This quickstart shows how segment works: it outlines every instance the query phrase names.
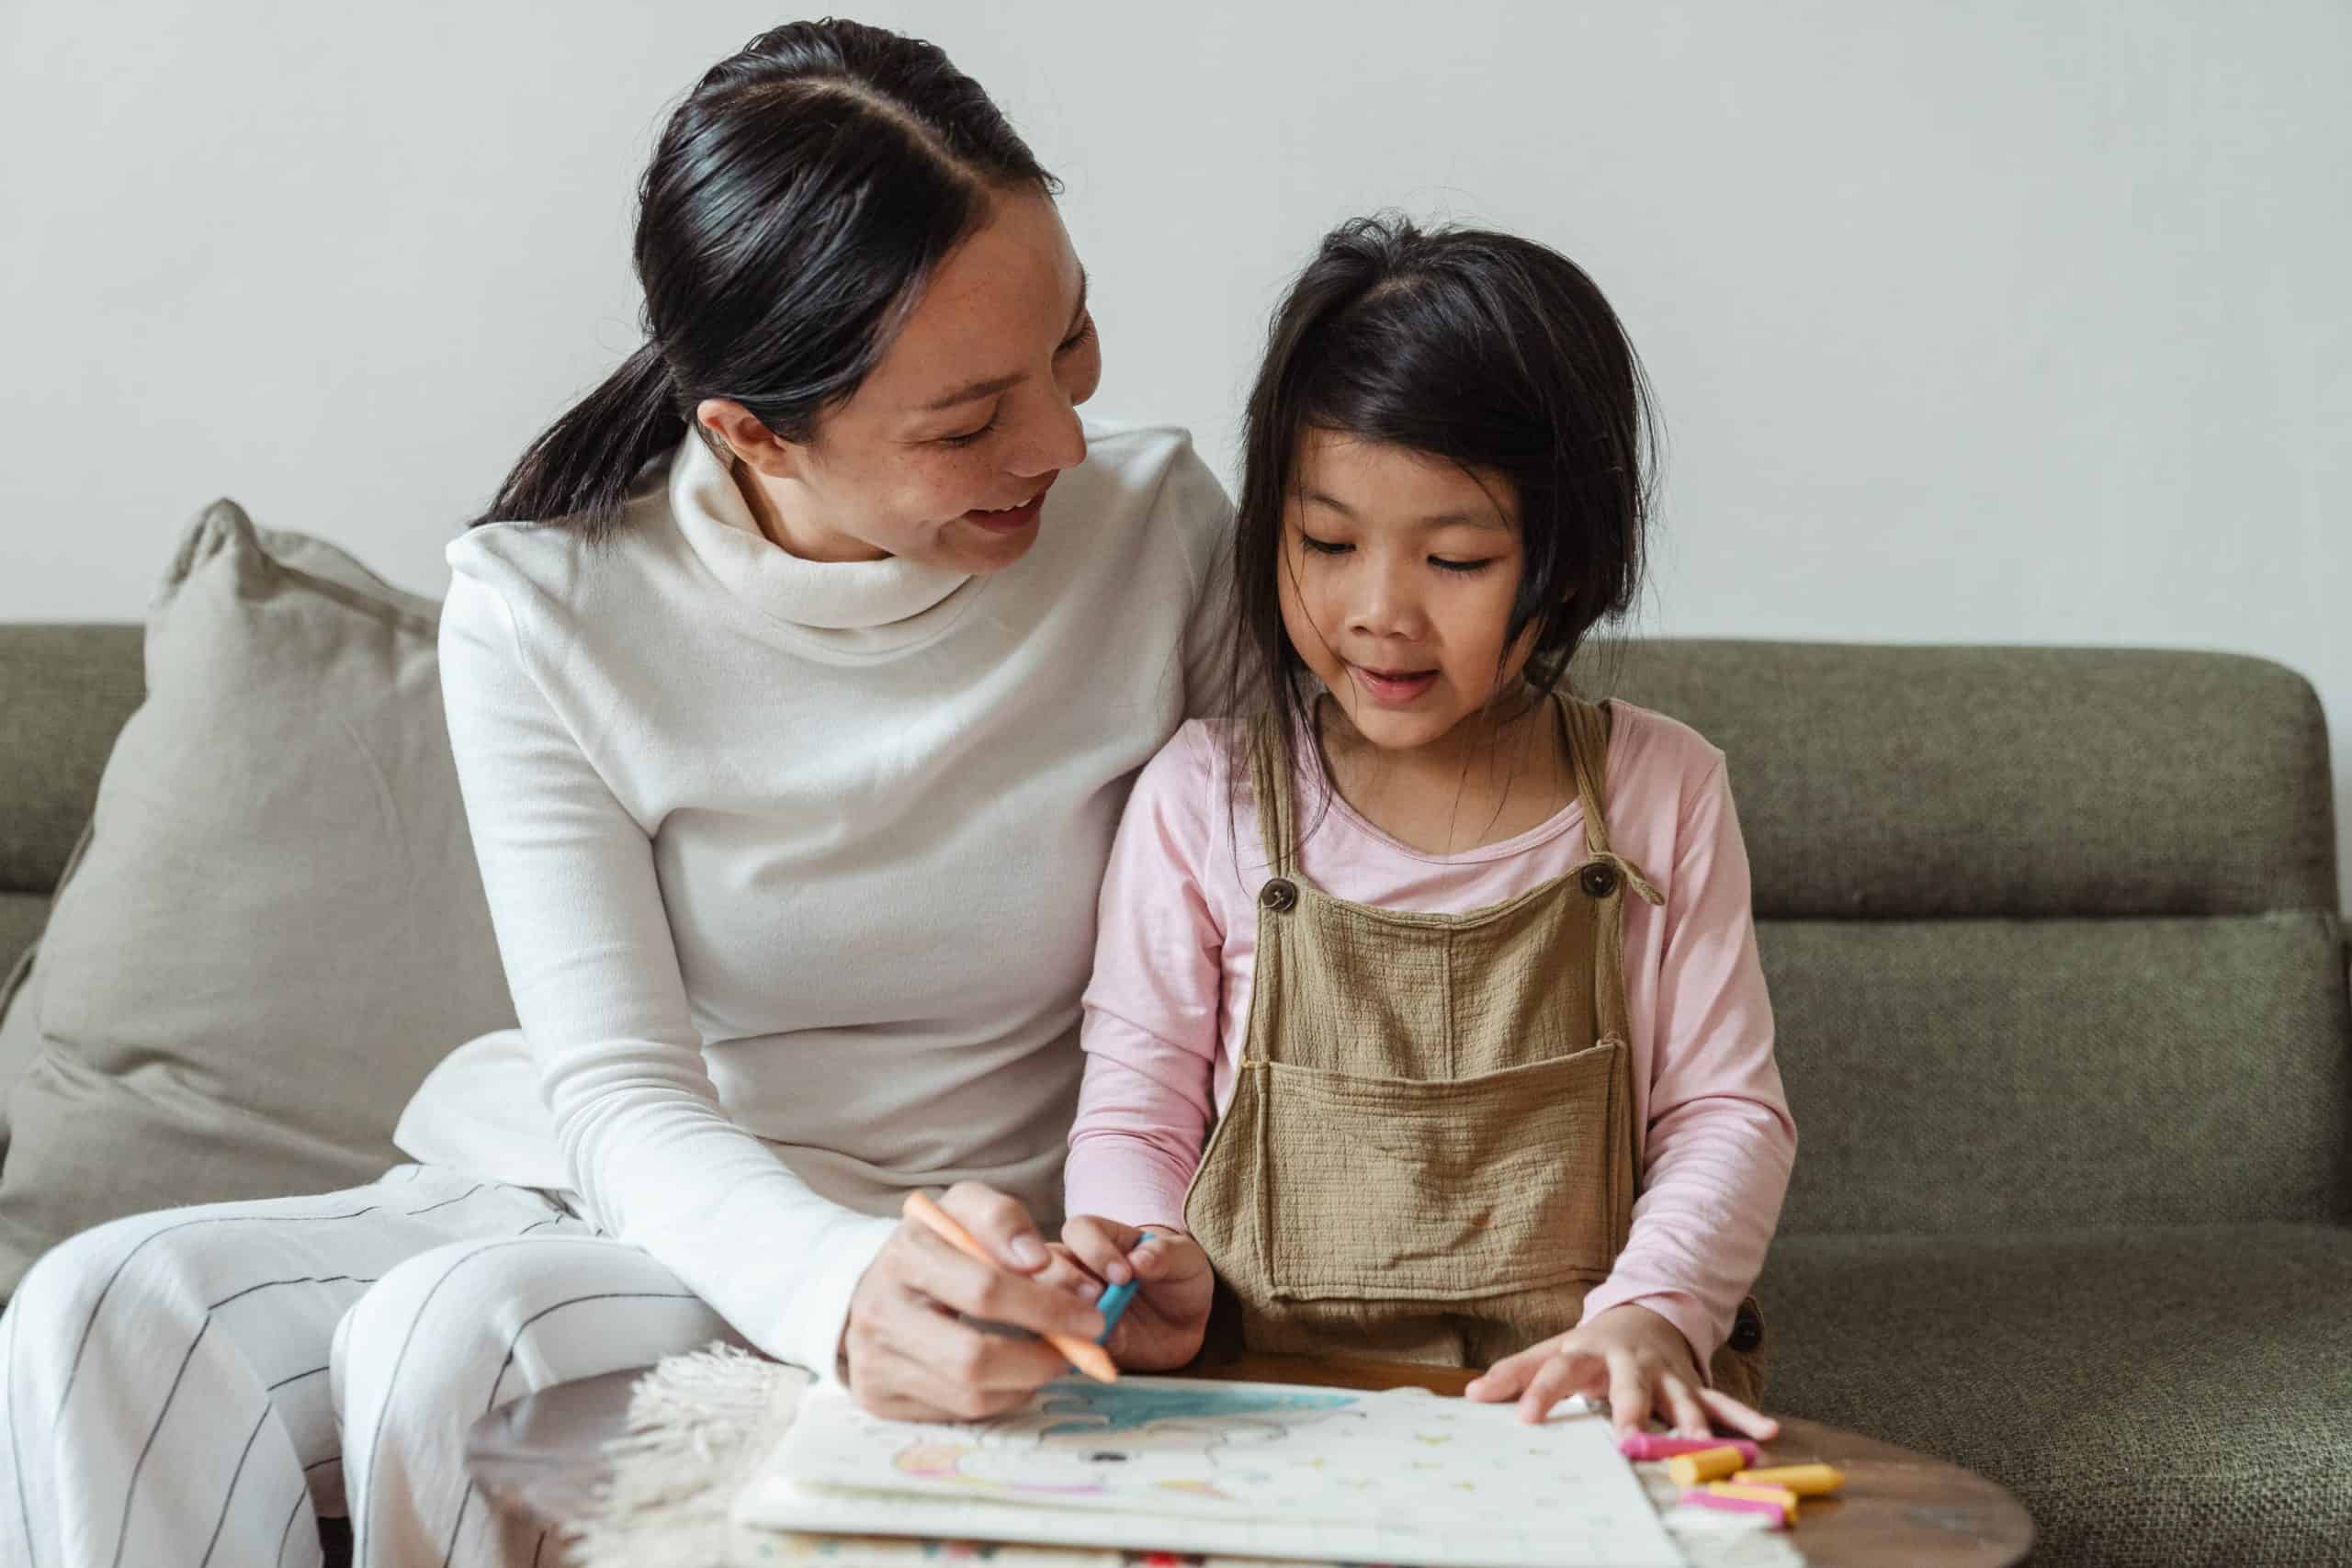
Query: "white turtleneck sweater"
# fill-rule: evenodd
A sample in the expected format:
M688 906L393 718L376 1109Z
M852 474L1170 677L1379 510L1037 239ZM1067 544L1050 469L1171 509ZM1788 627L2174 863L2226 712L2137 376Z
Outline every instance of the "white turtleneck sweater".
M520 1027L460 1047L419 1089L395 1134L411 1156L492 1179L570 1190L602 1230L644 1247L763 1350L830 1375L853 1287L889 1234L903 1190L977 1179L1018 1195L1045 1225L1058 1224L1060 1167L1082 1064L1075 1040L1106 858L1132 777L1208 694L1199 689L1217 633L1204 606L1230 510L1218 484L1177 429L1089 427L1090 457L1052 488L1029 555L986 578L908 562L808 563L767 541L718 459L690 437L601 547L560 527L492 524L456 540L440 641L446 707L466 809Z

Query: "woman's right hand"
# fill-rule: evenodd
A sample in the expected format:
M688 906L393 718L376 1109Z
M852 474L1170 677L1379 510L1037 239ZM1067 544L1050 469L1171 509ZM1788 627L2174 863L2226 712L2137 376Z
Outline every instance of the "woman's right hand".
M992 1268L967 1256L921 1224L904 1220L861 1278L852 1297L842 1344L849 1388L864 1409L886 1418L940 1421L978 1420L1020 1404L1039 1386L1069 1371L1068 1361L1045 1340L993 1333L961 1320L959 1314L1038 1334L1050 1331L1091 1340L1102 1331L1102 1314L1087 1302L1034 1278L1049 1265L1049 1255L1029 1215L1016 1200L977 1182L951 1187L939 1202L1000 1265Z
M1072 1218L1064 1226L1062 1243L1091 1274L1112 1284L1136 1278L1142 1283L1105 1346L1120 1368L1145 1371L1172 1370L1192 1361L1202 1348L1211 1306L1216 1275L1204 1252L1191 1236L1159 1225L1141 1230L1091 1214Z

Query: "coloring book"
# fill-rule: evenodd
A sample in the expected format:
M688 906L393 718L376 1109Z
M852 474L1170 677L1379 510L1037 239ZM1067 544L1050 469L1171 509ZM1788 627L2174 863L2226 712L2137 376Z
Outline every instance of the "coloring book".
M1677 1568L1684 1562L1601 1416L1579 1412L1528 1426L1509 1404L1482 1404L1411 1389L1380 1392L1129 1376L1111 1385L1072 1379L1047 1385L1023 1407L986 1423L939 1425L888 1421L867 1414L837 1387L809 1390L787 1435L736 1504L742 1523L804 1532L905 1536L1468 1568L1608 1564L1614 1568Z

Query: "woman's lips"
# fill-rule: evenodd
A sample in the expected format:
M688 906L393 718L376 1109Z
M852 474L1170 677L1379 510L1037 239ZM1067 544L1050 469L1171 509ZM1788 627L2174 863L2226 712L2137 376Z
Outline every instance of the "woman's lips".
M1385 706L1405 706L1415 701L1434 686L1438 674L1434 670L1416 671L1383 671L1351 663L1349 669L1359 688L1374 702Z
M1028 527L1035 523L1040 513L1044 497L1052 485L1057 474L1048 479L1027 501L1011 508L1001 510L975 509L965 513L962 520L986 530L998 533L1013 533Z

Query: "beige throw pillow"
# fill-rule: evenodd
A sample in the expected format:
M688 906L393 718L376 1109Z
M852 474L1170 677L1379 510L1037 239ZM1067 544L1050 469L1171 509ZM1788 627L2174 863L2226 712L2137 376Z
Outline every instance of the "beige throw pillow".
M187 536L151 608L145 637L147 699L127 723L104 772L86 851L57 897L26 995L40 1036L38 1055L7 1096L10 1145L0 1176L0 1293L47 1247L79 1229L120 1215L174 1204L325 1190L368 1180L400 1158L389 1136L407 1097L456 1043L514 1022L459 799L439 699L434 604L388 587L337 550L300 536L261 532L225 500L210 506Z

